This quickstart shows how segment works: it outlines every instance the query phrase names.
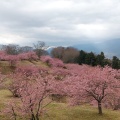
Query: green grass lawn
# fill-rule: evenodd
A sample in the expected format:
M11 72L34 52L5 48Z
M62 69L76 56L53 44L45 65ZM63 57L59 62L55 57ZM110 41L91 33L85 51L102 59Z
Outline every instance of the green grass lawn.
M47 110L47 114L44 114L42 118L42 120L120 120L120 111L116 111L105 109L103 109L103 115L101 116L97 113L97 111L98 113L97 108L87 105L74 107L71 107L64 103L58 103L54 102L48 106L46 110ZM10 92L7 90L0 90L0 110L1 112L4 108L5 106L3 105L11 99L13 99L11 92ZM9 120L9 117L6 115L0 115L0 120ZM23 119L19 119L17 120L21 120Z

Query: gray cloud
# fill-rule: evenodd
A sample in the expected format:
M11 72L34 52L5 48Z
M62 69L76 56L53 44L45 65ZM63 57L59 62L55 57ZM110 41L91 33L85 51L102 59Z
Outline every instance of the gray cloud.
M82 41L98 42L116 38L120 38L120 4L119 0L99 0L101 1L93 0L39 0L6 0L2 1L2 0L0 2L0 43L3 44L10 43L27 44L31 44L39 40L45 41L46 43L53 44L58 44L62 43L67 45L75 43L78 43Z

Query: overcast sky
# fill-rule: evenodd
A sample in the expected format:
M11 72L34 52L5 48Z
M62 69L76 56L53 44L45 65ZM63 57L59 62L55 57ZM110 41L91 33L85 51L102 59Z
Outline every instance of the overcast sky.
M31 45L37 41L44 41L46 44L51 45L68 45L81 43L83 41L96 42L100 42L111 39L120 38L120 0L0 0L0 44L5 44L14 43L22 45Z

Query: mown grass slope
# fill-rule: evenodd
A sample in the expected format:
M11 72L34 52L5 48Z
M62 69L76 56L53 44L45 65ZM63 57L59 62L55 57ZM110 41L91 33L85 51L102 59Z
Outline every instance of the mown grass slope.
M19 61L17 62L15 67L18 66L16 67L21 66L36 66L47 67L47 65L39 60L38 61L34 61L22 60L24 61ZM12 72L13 72L14 68L15 70L14 66L12 67L11 68L8 61L0 61L0 71L4 74L8 74Z
M48 106L46 110L46 114L43 115L42 120L120 120L120 111L115 111L107 109L103 109L104 114L101 116L97 113L97 109L98 108L87 105L74 107L69 106L65 103L58 103L54 102L52 103ZM11 99L13 99L12 94L7 90L0 90L0 110L1 112L4 108L6 103ZM0 120L9 120L9 117L5 115L1 114L3 115L0 115ZM20 120L25 120L23 119L17 119Z
M63 103L53 102L47 107L46 112L42 117L42 119L40 120L120 120L120 111L115 111L107 109L103 109L103 115L101 116L97 113L97 109L98 108L87 105L74 107L68 106L68 104L67 103ZM5 107L10 107L4 105L9 102L9 100L13 99L17 99L12 97L12 93L9 91L4 89L2 90L1 88L0 93L0 120L10 120L9 116L2 114L2 110L3 111ZM33 62L26 61L22 61L17 64L19 66L31 65L40 66L41 66L48 67L40 61L31 61ZM0 64L1 72L5 74L9 73L11 72L11 68L10 68L8 63L5 61L1 61ZM19 118L16 120L26 120L24 119L19 119Z

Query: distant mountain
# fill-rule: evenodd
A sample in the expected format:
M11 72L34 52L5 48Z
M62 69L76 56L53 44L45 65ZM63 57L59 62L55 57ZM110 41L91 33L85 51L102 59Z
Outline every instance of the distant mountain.
M91 52L91 51L97 54L101 51L97 48L98 47L91 43L87 43L85 44L79 44L71 46L79 50L83 50L87 52Z
M50 54L53 49L57 47L55 46L50 46L45 50Z
M106 57L111 58L114 56L116 56L120 58L120 39L116 39L112 40L108 40L103 42L97 43L88 43L73 45L73 47L77 48L79 50L83 50L87 52L91 52L91 51L97 54L101 52L102 51L105 53Z
M0 51L2 49L3 45L1 43L0 46Z
M102 48L104 52L111 56L111 55L114 56L120 57L120 39L116 39L114 40L110 40L105 42L101 44L101 50Z
M101 42L97 43L96 41L96 43L88 42L84 42L77 44L76 44L69 46L64 46L67 47L73 47L79 50L83 50L87 52L91 52L91 51L96 54L99 54L100 52L104 52L105 56L108 58L112 58L114 56L118 56L116 57L120 58L120 39L115 39L113 40L108 40ZM58 47L56 46L52 46L48 48L47 49L48 53L50 53L51 52L53 48Z

